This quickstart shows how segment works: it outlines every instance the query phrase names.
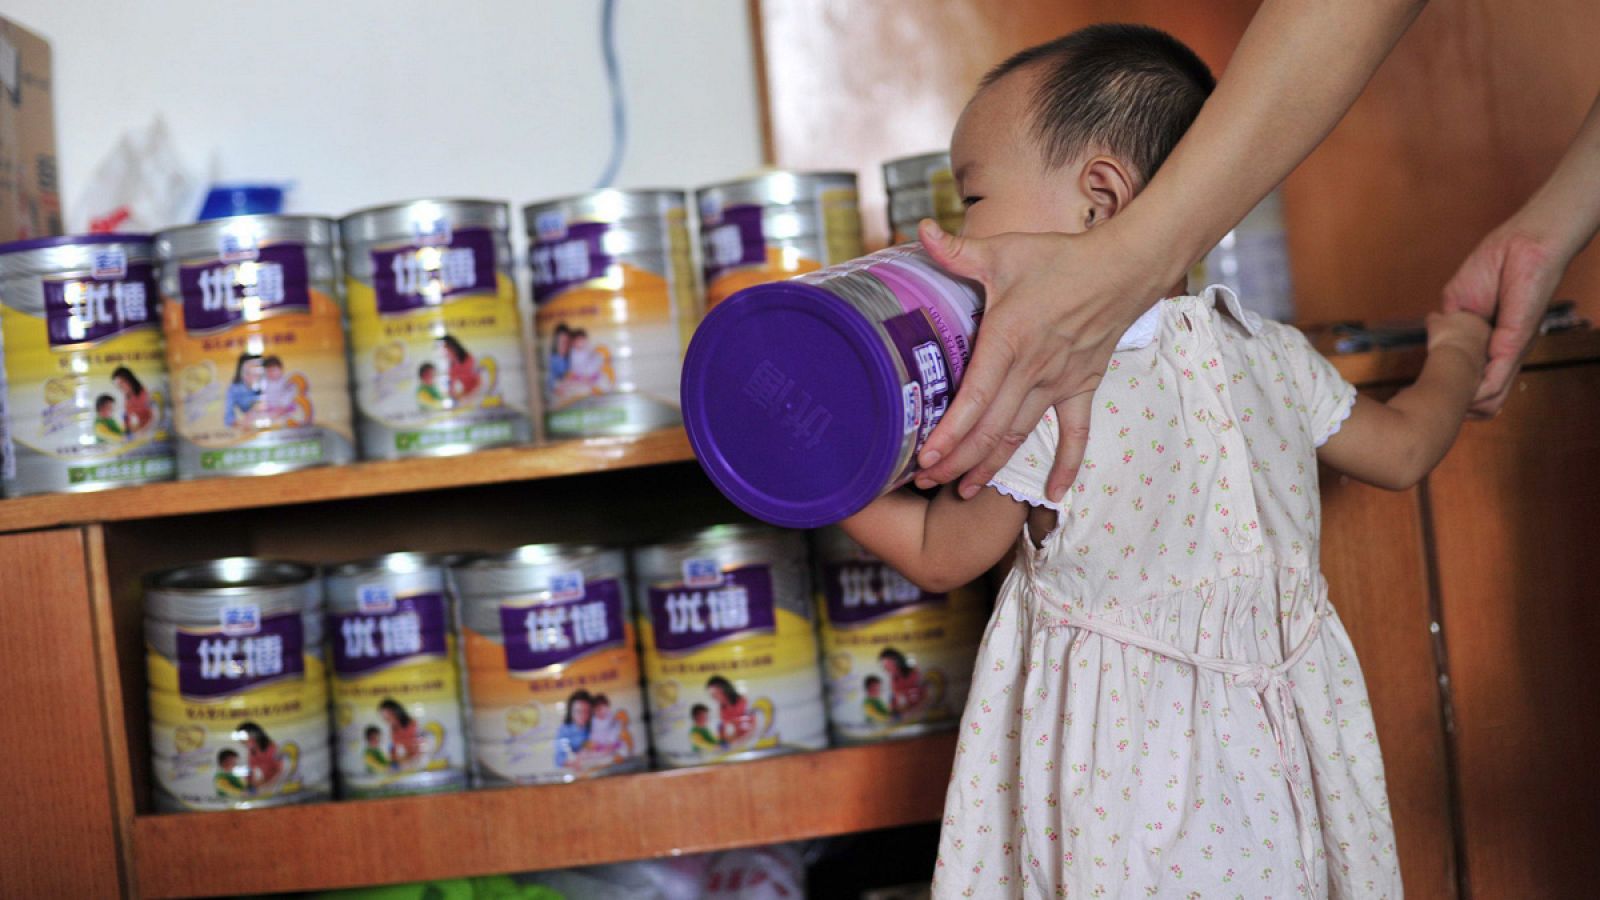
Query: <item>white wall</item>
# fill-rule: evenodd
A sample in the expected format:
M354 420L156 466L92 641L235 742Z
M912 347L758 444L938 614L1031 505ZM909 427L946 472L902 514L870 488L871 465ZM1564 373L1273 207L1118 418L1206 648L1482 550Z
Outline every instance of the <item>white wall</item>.
M222 179L292 179L291 210L338 215L361 206L421 196L482 196L522 203L590 189L600 176L610 149L610 111L600 47L600 0L176 0L5 0L4 15L45 36L53 44L58 147L64 206L73 213L89 176L122 134L163 115L185 161L205 173L214 153ZM629 117L629 145L616 185L688 187L744 173L760 164L758 113L745 0L619 0L617 36Z

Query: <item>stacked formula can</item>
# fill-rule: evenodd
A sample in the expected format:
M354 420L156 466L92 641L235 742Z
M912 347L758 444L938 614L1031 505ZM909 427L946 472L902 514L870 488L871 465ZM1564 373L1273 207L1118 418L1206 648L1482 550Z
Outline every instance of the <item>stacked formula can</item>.
M546 433L555 437L637 434L680 423L678 384L683 350L700 314L683 192L666 190L600 191L524 207L536 315L537 353L542 367Z
M127 234L33 239L0 246L0 451L5 495L89 491L169 479L174 475L167 382L151 239Z
M798 750L822 749L828 745L803 535L752 526L724 525L636 551L633 559L641 604L640 635L651 713L651 736L658 763L668 768L745 759Z
M334 725L341 796L352 798L428 793L461 789L467 783L467 758L452 602L446 567L454 557L401 552L335 566L325 574Z
M708 310L745 287L788 278L858 257L864 252L862 238L856 175L846 172L807 173L776 171L697 190L706 306Z
M249 558L228 558L158 573L147 580L145 628L156 807L166 811L243 809L327 799L331 795L332 775L324 668L322 586L313 568L301 564Z
M464 664L472 703L471 724L477 782L485 785L559 782L642 769L647 762L642 699L625 555L621 550L579 545L528 545L508 552L464 561L452 570L461 594Z
M180 478L273 473L326 464L342 464L354 459L343 315L338 301L334 222L317 217L260 215L223 218L158 233L155 241L161 264L162 308L177 441L177 470Z
M341 221L357 414L363 454L367 459L452 454L529 441L532 436L521 326L508 233L510 218L506 204L480 200L421 200L355 212Z
M883 175L888 197L888 212L892 244L899 244L917 240L917 224L924 218L933 218L947 233L960 234L964 220L964 206L956 186L948 153L941 151L891 160L883 164Z

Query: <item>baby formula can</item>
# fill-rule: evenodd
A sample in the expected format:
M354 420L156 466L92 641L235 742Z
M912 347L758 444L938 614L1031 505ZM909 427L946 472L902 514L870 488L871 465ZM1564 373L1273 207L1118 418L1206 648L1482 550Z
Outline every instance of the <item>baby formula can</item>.
M236 556L150 575L145 589L145 625L156 807L164 811L244 809L327 799L331 793L331 766L322 640L322 586L311 566Z
M814 623L811 615L805 546L802 534L748 526L717 526L669 543L636 549L633 562L642 602L640 632L651 712L651 738L660 766L675 767L748 759L791 751L825 748L827 741Z
M829 714L833 738L840 743L872 742L956 727L965 703L977 650L989 611L984 591L976 583L948 593L925 592L835 528L815 532L817 600L828 690Z
M602 191L525 206L539 355L544 372L545 423L548 435L562 437L636 434L681 423L677 392L683 350L700 315L686 220L685 194L672 190Z
M144 235L85 235L36 239L0 245L0 447L5 495L89 491L170 479L175 471L167 403L168 391L151 239Z
M466 785L467 757L446 564L453 558L401 552L333 567L325 576L332 669L331 684L341 796L349 798L440 792L460 789Z
M682 390L686 427L699 461L717 487L742 509L767 522L790 527L815 527L839 521L914 475L916 452L940 420L963 375L984 302L979 286L940 271L916 245L902 245L789 281L751 287L710 312L697 331L686 356Z
M956 186L948 153L941 151L891 160L883 164L883 174L888 196L888 211L892 242L898 244L917 240L917 225L923 218L934 218L947 233L959 234L964 221L964 207Z
M579 545L529 545L501 554L469 560L452 569L460 594L475 771L479 783L487 785L560 782L639 770L647 765L644 708L624 553L619 550Z
M521 327L508 233L510 211L504 203L479 200L421 200L354 212L341 220L357 419L363 455L369 459L458 454L532 439Z
M856 175L846 172L802 173L775 171L697 190L707 308L713 307L746 286L788 278L860 256L863 252Z
M342 313L337 299L334 224L328 219L296 216L256 215L221 218L157 234L168 364L173 384L178 476L184 478L266 474L350 461L354 455Z

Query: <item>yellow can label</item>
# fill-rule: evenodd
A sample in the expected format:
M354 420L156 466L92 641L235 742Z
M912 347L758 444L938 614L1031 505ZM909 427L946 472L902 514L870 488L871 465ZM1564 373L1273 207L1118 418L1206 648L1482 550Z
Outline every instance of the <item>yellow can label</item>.
M526 417L528 403L520 321L514 281L498 269L494 234L487 229L455 229L443 245L403 243L371 249L373 272L371 284L352 277L346 281L358 409L383 426L394 453L425 450L440 443L496 444L522 439L514 422Z
M0 304L0 348L4 362L0 403L8 420L5 477L10 486L26 492L68 490L90 484L149 481L172 476L174 466L169 431L166 369L150 264L126 262L124 257L116 268L93 277L41 279L37 286L44 301L39 314Z
M714 561L689 561L685 581L651 585L648 590L648 614L640 624L646 681L649 686L652 740L659 760L667 766L695 765L750 753L786 749L821 749L827 744L814 626L810 619L775 605L772 571L762 564L719 570Z
M302 617L297 613L260 617L253 607L227 607L242 613L224 617L225 625L208 629L175 628L176 659L169 659L153 647L147 649L153 760L158 787L182 807L197 809L228 809L287 802L329 794L331 779L325 674L321 660L306 644Z
M824 563L816 602L820 613L831 722L837 735L847 741L879 740L903 732L954 726L959 720L969 688L972 670L988 611L981 592L970 586L947 594L924 592L884 563L869 558Z
M373 795L459 787L465 782L466 757L454 639L450 629L447 599L439 592L421 592L397 595L379 584L362 588L360 609L329 616L338 771L345 795Z

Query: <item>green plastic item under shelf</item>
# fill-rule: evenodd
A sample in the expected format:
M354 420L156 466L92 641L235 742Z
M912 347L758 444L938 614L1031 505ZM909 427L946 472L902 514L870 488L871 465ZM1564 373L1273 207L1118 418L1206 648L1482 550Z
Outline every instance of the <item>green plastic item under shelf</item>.
M327 891L312 895L320 900L566 900L565 895L549 888L535 885L520 886L507 875L443 880Z

